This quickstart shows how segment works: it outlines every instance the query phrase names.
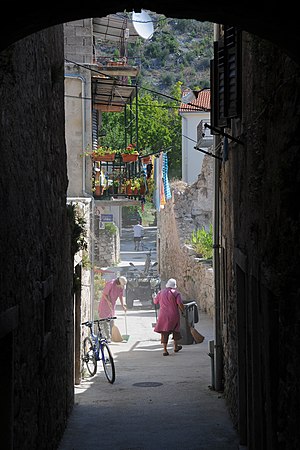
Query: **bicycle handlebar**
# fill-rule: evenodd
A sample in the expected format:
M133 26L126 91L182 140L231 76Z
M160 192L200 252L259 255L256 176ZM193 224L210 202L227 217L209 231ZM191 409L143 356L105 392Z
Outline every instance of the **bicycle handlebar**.
M108 321L108 322L117 318L116 316L107 318L102 319L98 319L93 321L88 321L81 323L81 325L90 326L88 327L92 326L93 323L97 323L101 322Z

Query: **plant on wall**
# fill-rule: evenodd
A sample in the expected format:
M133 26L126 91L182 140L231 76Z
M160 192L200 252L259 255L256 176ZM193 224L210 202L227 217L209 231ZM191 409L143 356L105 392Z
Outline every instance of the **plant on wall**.
M114 235L116 234L117 230L117 228L115 224L108 222L110 223L105 223L105 232L106 230L109 234Z
M190 243L195 252L200 255L204 258L207 259L212 258L213 254L213 229L211 224L208 231L207 232L204 228L193 231L191 238L189 243Z
M74 204L67 204L67 213L69 220L71 232L71 251L74 256L78 251L83 250L87 250L87 243L86 239L87 235L86 224L83 214L78 205Z

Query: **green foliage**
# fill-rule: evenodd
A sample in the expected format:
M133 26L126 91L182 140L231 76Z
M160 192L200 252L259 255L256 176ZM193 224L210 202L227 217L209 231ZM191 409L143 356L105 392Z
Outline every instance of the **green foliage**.
M144 205L144 210L143 212L141 207L137 207L137 209L139 212L142 219L143 226L148 226L154 223L155 222L156 214L156 210L152 203L147 201L146 201Z
M117 230L117 228L115 224L111 223L105 223L105 229L109 234L114 235L116 234Z
M169 87L173 85L175 81L175 77L174 76L172 73L165 73L162 77L162 81L164 85Z
M132 122L132 136L138 135L138 151L145 150L145 153L153 153L157 151L164 150L171 147L172 149L169 154L169 177L181 177L181 118L178 113L179 101L169 100L167 101L163 98L154 94L140 90L138 97L138 112L139 116L138 125L138 130L136 130L136 122ZM124 113L103 113L103 128L106 132L106 136L101 139L101 146L107 145L113 148L126 148L128 144L125 140ZM173 87L171 91L170 96L180 100L181 96L181 92L180 87L182 83L178 82ZM135 108L136 99L133 103L133 112Z
M156 90L158 89L162 92L168 94L169 87L167 74L174 76L174 82L180 80L184 81L184 85L191 87L200 83L204 88L210 85L210 60L213 54L213 23L209 22L199 22L195 20L187 19L167 18L163 15L152 12L150 14L153 20L156 21L155 32L151 40L144 41L140 40L136 43L128 44L128 51L129 60L132 61L138 57L141 70L138 79L138 83L144 87L149 81L149 86ZM186 72L185 69L191 64L196 68L195 72Z
M90 270L92 266L90 261L88 252L85 250L83 250L82 255L82 265L83 269L88 270Z
M124 123L124 112L116 113L102 113L102 128L105 130L106 134L105 136L100 138L100 142L102 146L108 146L115 149L120 149L125 148L126 144L125 142Z
M192 234L191 238L190 243L197 254L201 255L202 257L207 259L212 258L213 254L213 232L212 225L210 225L209 229L207 232L203 226L202 229L195 230Z
M78 251L83 250L87 250L87 246L86 235L87 237L86 223L83 214L78 205L74 204L67 204L67 215L69 219L70 226L71 232L71 251L74 256Z
M168 154L169 160L169 178L181 178L182 163L181 146L181 118L178 113L179 102L181 98L181 85L188 86L193 89L209 87L210 81L210 62L213 52L213 24L209 22L199 22L195 20L166 18L164 15L151 12L150 16L156 21L155 32L151 40L138 39L136 43L128 43L128 63L134 65L139 65L141 69L136 83L140 86L138 94L138 114L139 130L135 129L135 116L131 121L133 128L127 127L127 135L125 140L124 112L118 113L102 113L102 127L107 135L99 139L101 145L107 145L112 148L123 149L131 142L136 142L138 137L138 150L143 150L147 153L172 148ZM176 98L177 102L157 94L152 91ZM135 115L135 100L132 106L132 110Z

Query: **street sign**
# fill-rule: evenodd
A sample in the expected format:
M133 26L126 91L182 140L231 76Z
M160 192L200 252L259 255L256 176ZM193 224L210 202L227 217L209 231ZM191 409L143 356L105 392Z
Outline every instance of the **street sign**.
M101 214L100 217L100 221L106 223L113 222L113 214Z

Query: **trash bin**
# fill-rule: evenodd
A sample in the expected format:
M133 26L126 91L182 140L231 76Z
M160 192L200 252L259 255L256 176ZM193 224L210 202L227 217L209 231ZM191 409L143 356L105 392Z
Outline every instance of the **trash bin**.
M194 339L190 331L190 326L192 326L199 321L198 310L197 303L194 301L190 301L188 302L184 302L185 311L184 314L184 318L181 314L180 321L180 332L182 336L182 339L178 342L183 345L187 344L192 344L194 343Z

